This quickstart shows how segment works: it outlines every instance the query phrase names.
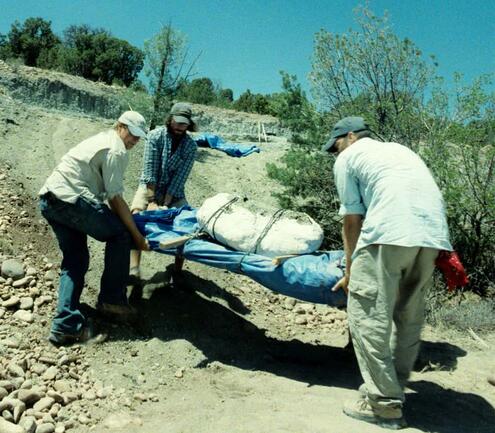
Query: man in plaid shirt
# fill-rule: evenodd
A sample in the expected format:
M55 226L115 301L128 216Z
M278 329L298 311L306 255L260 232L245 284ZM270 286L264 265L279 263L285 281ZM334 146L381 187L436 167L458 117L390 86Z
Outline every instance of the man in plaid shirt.
M171 207L179 207L188 204L185 195L185 184L193 166L197 149L196 143L186 131L196 131L196 125L192 118L191 105L184 103L175 103L172 108L164 126L156 128L148 134L144 149L143 168L138 189L135 194L131 207L132 212L161 209ZM131 253L130 276L140 277L140 251L134 250Z

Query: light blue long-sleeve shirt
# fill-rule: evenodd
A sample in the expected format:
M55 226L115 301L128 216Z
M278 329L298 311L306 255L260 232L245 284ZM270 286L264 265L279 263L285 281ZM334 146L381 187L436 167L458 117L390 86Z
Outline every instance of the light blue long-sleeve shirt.
M406 147L396 143L386 143L367 138L362 138L348 147L338 156L334 166L335 182L341 203L339 214L344 215L358 214L363 216L364 221L354 254L361 248L374 244L383 244L410 247L427 247L442 250L453 250L450 242L442 195L429 170L420 157Z

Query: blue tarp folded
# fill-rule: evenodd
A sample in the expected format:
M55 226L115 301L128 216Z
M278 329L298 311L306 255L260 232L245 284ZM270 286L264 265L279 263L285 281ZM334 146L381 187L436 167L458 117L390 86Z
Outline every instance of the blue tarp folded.
M198 239L192 239L179 248L182 255L187 259L247 276L269 289L275 292L309 302L325 304L335 306L344 306L346 302L346 297L342 290L332 293L331 288L343 275L343 267L341 263L344 255L343 251L330 251L303 255L288 259L279 266L272 265L272 258L256 254L250 254L230 249L224 246L208 240ZM177 248L162 250L159 245L161 241L168 240L188 234L195 233L198 228L196 217L196 209L185 207L166 210L142 212L133 216L138 227L148 240L152 250L167 254L174 255L178 252Z
M254 152L260 152L260 148L255 145L246 145L234 143L226 142L220 137L216 135L206 133L196 137L195 140L198 146L208 146L214 149L220 150L226 153L231 156L235 157L239 157L246 156Z

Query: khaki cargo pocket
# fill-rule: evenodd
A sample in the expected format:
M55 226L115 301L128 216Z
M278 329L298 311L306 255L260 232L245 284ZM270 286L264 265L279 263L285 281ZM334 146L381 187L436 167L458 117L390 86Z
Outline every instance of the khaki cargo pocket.
M351 271L351 276L349 286L349 292L354 296L360 297L372 300L376 299L378 292L378 279L376 263L370 251L371 247L360 249L352 264Z

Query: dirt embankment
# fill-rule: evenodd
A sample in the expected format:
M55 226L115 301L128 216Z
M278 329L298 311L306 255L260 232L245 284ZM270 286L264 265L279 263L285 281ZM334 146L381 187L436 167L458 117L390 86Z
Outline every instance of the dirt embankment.
M127 92L124 88L86 80L82 78L55 71L51 71L18 65L10 65L0 60L0 95L8 96L31 105L73 113L85 116L92 116L114 120L124 111L135 104L132 100L132 92ZM260 136L275 136L282 137L289 132L280 126L280 122L272 116L247 113L240 113L234 110L192 104L195 117L200 127L201 131L214 133L231 139L256 139ZM140 95L146 100L151 101L150 96Z
M118 326L100 321L99 326L108 334L105 343L57 350L45 342L55 304L59 253L51 233L36 209L36 193L61 156L79 141L111 125L112 121L99 115L43 107L24 98L19 101L5 86L0 96L0 265L10 260L18 262L22 276L0 278L0 404L6 398L0 421L23 426L26 432L167 432L205 433L210 432L377 432L382 430L350 419L341 414L342 401L354 397L361 380L352 351L344 348L348 341L346 314L323 305L312 305L274 294L248 278L189 262L180 281L171 281L168 267L173 259L152 252L143 259L144 288L130 291L140 310L142 322L139 327ZM407 394L406 416L412 428L405 431L470 432L492 432L495 424L495 389L485 381L495 357L495 336L482 335L484 342L475 342L465 335L441 335L430 329ZM191 205L199 206L205 198L219 192L236 193L263 207L277 207L270 193L280 187L266 177L265 163L279 161L287 147L287 140L272 136L260 153L237 159L210 149L200 149L186 192ZM83 298L90 308L95 302L103 258L102 245L91 241L92 261ZM140 172L142 146L133 150L126 180L126 198L131 198ZM236 129L238 114L233 114L227 128ZM207 131L222 135L220 128Z

